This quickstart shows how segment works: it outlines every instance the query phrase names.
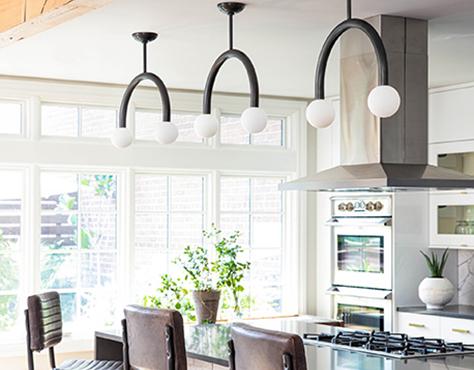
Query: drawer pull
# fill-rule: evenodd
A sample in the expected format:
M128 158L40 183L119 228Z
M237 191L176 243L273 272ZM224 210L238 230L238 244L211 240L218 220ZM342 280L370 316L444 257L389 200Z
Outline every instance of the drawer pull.
M471 333L470 332L470 330L464 329L459 329L453 328L452 331L456 333L467 334Z
M418 328L425 328L425 325L423 324L413 323L409 323L408 326Z

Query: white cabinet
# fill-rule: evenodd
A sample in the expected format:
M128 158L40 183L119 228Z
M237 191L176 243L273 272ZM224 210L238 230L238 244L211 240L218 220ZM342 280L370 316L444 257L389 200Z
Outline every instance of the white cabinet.
M430 247L443 248L474 249L474 189L460 191L432 191L430 194ZM450 169L470 175L474 175L474 141L437 144L430 145L430 162L444 168Z
M397 329L398 332L408 334L409 336L416 337L422 336L425 337L440 337L440 316L425 315L402 312L398 312Z
M442 318L441 323L441 337L447 341L452 342L462 342L466 344L474 343L474 320L459 319L453 318Z
M474 320L453 318L440 316L419 314L404 312L398 312L397 319L397 331L413 337L423 336L427 338L440 338L448 342L462 342L466 344L470 344L474 343Z

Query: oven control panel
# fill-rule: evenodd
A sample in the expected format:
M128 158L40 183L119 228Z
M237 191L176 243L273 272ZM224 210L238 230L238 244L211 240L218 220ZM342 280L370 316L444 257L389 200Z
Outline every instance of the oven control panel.
M370 197L359 197L355 198L343 197L336 197L332 198L333 216L346 217L374 217L391 216L392 212L391 201L391 196L377 197L372 196Z

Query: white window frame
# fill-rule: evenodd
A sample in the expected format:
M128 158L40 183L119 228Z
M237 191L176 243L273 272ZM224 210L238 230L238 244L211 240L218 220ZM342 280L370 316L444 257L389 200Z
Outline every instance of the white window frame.
M25 229L23 237L25 270L29 273L22 286L24 297L38 291L39 285L39 252L38 243L40 235L40 202L39 179L40 170L61 170L73 172L104 172L116 174L118 187L117 222L118 284L124 289L119 304L124 305L133 297L130 277L133 272L133 248L126 247L133 245L134 237L134 190L135 173L194 174L207 175L206 203L207 224L218 219L218 181L221 174L251 177L274 176L285 177L289 180L306 175L307 166L307 126L304 118L305 100L261 97L261 106L269 116L285 117L285 146L249 145L221 145L215 138L209 139L204 144L194 143L179 143L168 146L138 140L125 150L117 150L106 139L83 137L41 137L41 103L65 104L118 108L126 86L31 79L0 77L0 97L23 101L25 105L24 116L27 123L23 129L24 135L19 141L0 136L0 167L11 166L25 170L24 218L23 223ZM293 307L300 313L305 313L306 303L306 194L298 192L285 193L287 233L285 237L285 256L282 257L289 266ZM134 108L160 110L156 89L141 86L136 90L128 112L128 125L134 133ZM174 111L202 112L202 92L172 91L170 93ZM217 94L213 95L213 106L226 113L239 114L248 106L248 96L235 94ZM90 350L92 340L66 338L57 351ZM2 348L0 356L23 355L24 344L13 343Z

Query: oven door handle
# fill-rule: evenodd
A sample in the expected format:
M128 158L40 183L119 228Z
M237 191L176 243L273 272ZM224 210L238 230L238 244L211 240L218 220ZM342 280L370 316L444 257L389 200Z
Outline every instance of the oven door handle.
M359 220L352 219L349 221L346 219L334 217L325 222L325 226L392 226L392 218L388 217L386 218L368 219L370 220L365 219L365 223Z
M393 299L392 291L385 291L367 290L363 288L360 289L354 288L345 289L345 287L331 286L325 293L329 295L342 296L346 296L353 297L374 299L391 300Z

